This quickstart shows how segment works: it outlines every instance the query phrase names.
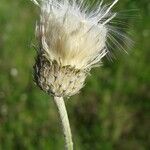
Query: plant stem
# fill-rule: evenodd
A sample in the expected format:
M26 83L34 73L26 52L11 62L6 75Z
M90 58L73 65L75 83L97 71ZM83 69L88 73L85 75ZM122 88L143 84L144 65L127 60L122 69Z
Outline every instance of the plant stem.
M66 150L73 150L73 146L72 137L70 126L67 112L64 100L63 101L63 97L54 97L54 101L57 107L61 122L64 136L65 138L65 144Z

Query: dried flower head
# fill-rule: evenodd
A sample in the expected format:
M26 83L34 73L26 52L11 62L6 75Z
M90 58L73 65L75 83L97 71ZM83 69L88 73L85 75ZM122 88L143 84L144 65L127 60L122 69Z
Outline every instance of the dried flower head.
M109 28L110 27L106 25L117 15L111 12L112 7L119 1L115 0L112 4L108 5L102 5L103 1L100 2L98 6L94 9L90 11L84 0L79 1L59 0L31 0L38 6L39 6L41 11L40 16L40 20L36 27L36 36L38 40L38 54L35 66L35 78L36 82L40 88L48 93L52 94L56 96L60 96L64 97L73 95L77 93L83 87L85 79L87 75L91 68L101 64L101 60L108 52L106 44Z

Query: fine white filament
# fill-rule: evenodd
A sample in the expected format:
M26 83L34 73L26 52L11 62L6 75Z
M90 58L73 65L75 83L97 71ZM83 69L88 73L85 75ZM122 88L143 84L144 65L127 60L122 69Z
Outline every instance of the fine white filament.
M49 61L57 61L58 64L62 66L70 66L79 69L87 70L101 63L101 59L107 54L108 50L106 44L109 28L110 27L106 25L117 15L111 12L112 7L119 1L115 0L112 4L107 5L103 5L103 1L102 0L94 10L88 11L88 6L86 5L84 0L79 1L75 0L42 0L36 1L38 0L32 0L41 10L40 16L40 20L37 24L36 29L36 36L38 39L40 53L41 51Z

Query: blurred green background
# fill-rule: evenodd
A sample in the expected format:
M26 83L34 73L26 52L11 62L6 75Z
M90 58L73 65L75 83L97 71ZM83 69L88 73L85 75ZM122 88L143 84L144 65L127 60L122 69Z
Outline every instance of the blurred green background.
M79 95L74 96L66 102L72 130L75 150L150 150L150 73L150 0L120 0L117 6L113 10L127 10L138 9L137 13L141 16L133 19L129 18L132 25L129 29L129 32L133 30L133 39L135 42L134 47L129 51L129 55L123 54L117 54L117 58L113 63L104 58L104 66L92 70L92 76L88 77L85 88L83 88ZM34 42L34 29L36 20L38 16L37 8L28 0L0 0L0 150L63 150L64 142L56 109L51 97L42 92L39 88L34 85L32 73L33 71L32 67L34 63L34 59L36 53L32 46Z

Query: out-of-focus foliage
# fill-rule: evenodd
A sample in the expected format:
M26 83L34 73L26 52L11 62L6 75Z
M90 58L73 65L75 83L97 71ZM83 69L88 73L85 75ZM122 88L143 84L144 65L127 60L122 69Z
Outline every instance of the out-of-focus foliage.
M131 50L128 55L122 53L117 55L117 59L112 63L105 59L103 67L92 70L92 76L89 76L85 87L80 94L73 97L66 102L72 130L74 136L75 150L150 150L150 136L149 132L150 126L150 67L149 59L150 55L150 4L149 0L121 0L114 9L119 10L127 10L139 9L132 14L136 16L130 19L131 12L127 12L127 22L129 19L132 25L129 29L129 32L134 31L132 35L135 42L134 46ZM29 0L0 0L0 150L63 150L63 139L57 114L56 109L51 98L34 85L32 74L32 67L34 63L34 59L36 52L31 45L34 43L34 27L37 16L37 10ZM141 16L138 17L137 13Z

